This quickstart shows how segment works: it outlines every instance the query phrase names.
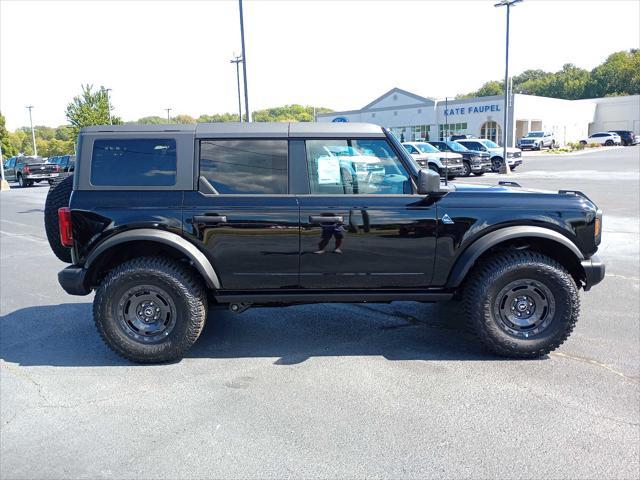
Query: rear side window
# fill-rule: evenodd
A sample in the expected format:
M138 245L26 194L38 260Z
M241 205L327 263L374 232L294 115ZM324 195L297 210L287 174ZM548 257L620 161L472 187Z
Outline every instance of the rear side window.
M176 166L177 160L175 139L132 139L94 140L91 167L91 184L98 186L171 186L176 184Z
M205 140L200 143L200 176L205 178L219 194L286 194L288 182L287 172L288 146L287 140Z

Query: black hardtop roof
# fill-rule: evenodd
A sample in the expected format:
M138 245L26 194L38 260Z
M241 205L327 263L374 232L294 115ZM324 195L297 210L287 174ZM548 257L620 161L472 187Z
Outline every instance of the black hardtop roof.
M293 138L300 137L304 138L313 137L319 138L340 137L385 137L382 127L373 124L346 122L342 123L320 122L253 122L249 123L229 122L221 122L217 123L203 123L183 125L111 125L84 127L80 130L80 134L103 134L107 135L120 134L159 133L193 133L196 138L232 138L236 137L265 138L288 137Z

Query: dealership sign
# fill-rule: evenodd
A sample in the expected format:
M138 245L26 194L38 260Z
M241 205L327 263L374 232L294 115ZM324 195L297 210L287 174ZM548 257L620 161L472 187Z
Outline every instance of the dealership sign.
M345 123L349 121L346 117L337 117L333 119L332 122L343 123Z
M492 104L490 105L472 106L464 107L460 107L445 109L445 115L449 116L454 115L471 114L489 112L500 112L501 110L499 104Z

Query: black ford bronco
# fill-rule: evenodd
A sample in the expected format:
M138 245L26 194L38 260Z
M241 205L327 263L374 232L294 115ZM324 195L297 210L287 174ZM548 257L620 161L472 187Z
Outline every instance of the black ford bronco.
M580 191L539 192L527 190L510 181L491 186L442 184L437 173L421 169L389 131L375 125L348 123L225 123L176 126L129 126L84 128L80 133L75 174L52 185L45 210L47 233L55 254L72 265L59 272L59 283L68 294L85 295L95 290L93 313L99 334L115 352L135 362L162 362L181 358L201 334L210 306L225 306L237 314L252 306L278 306L321 302L464 301L468 322L485 346L496 354L520 358L539 357L557 348L570 334L579 316L579 288L587 290L604 278L604 265L594 256L601 240L602 214L594 204Z

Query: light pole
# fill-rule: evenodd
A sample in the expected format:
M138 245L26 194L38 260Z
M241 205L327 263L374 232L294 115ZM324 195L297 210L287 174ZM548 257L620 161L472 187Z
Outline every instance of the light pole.
M103 90L106 92L106 93L108 108L109 124L112 125L111 105L110 104L110 97L109 92L113 89L108 88Z
M30 125L32 136L32 137L34 156L37 156L37 148L36 144L35 133L32 120L32 109L35 108L31 105L25 107L29 110Z
M506 22L506 38L505 61L504 101L504 110L503 133L503 167L499 170L502 174L504 166L504 173L509 175L510 171L507 159L508 118L509 75L509 38L510 16L510 7L524 0L501 0L500 2L494 5L494 7L507 7Z
M243 67L244 87L245 111L247 118L247 122L251 122L251 114L249 108L248 94L247 75L246 53L245 46L244 32L243 11L243 5L242 0L239 0L239 13L240 21L241 39L242 57Z
M238 99L238 103L239 121L242 122L242 117L241 98L240 81L239 68L239 64L243 62L243 61L241 56L235 56L235 52L234 54L234 58L229 62L236 65L237 81Z
M164 110L166 110L167 114L167 120L169 124L171 122L170 117L170 111L173 109L169 108L165 108Z

